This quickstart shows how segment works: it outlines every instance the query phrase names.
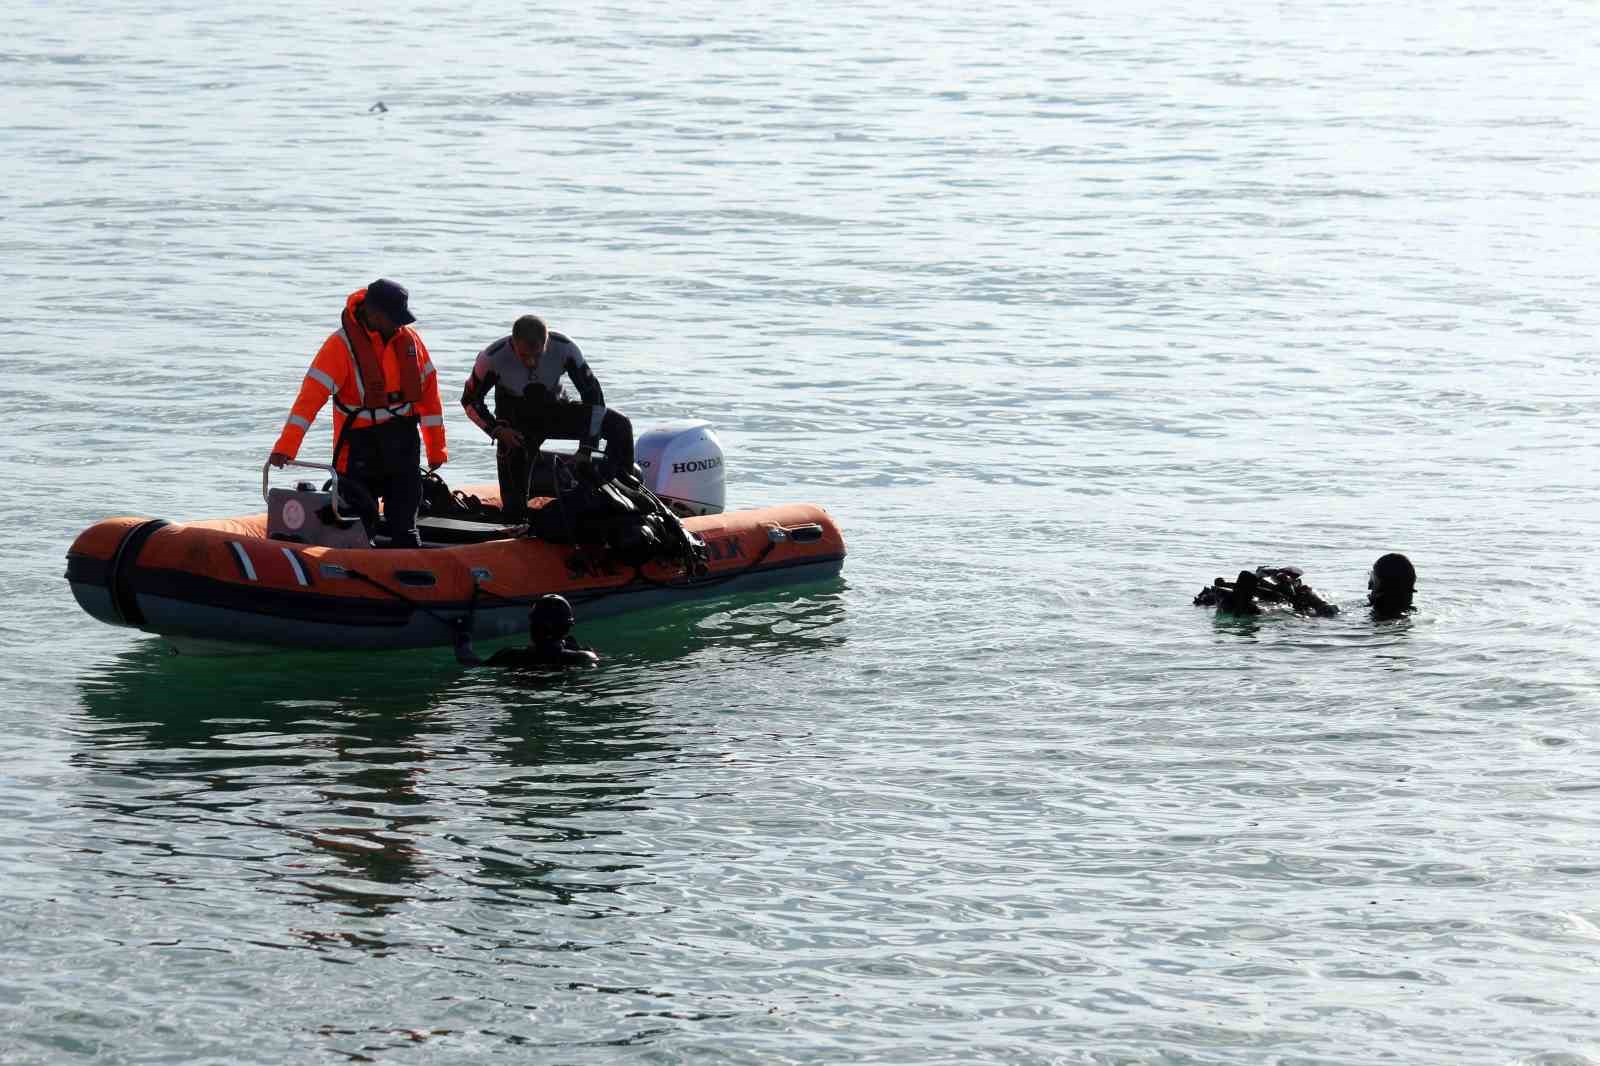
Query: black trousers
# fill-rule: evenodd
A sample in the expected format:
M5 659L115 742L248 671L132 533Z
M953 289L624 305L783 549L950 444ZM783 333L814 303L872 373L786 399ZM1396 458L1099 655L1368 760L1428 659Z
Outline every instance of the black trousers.
M421 543L416 522L422 496L421 445L418 418L392 418L374 427L348 430L344 436L349 459L341 476L353 480L366 490L366 497L350 501L366 525L369 535L379 533L378 500L383 500L383 530L389 538L392 547L407 548L420 547Z
M506 517L517 521L526 515L531 481L540 447L547 440L584 440L597 435L605 443L605 462L612 475L631 472L634 464L634 439L631 421L615 409L603 407L597 434L593 432L596 406L570 402L528 405L521 417L506 419L524 438L524 447L497 446L497 465L501 498Z

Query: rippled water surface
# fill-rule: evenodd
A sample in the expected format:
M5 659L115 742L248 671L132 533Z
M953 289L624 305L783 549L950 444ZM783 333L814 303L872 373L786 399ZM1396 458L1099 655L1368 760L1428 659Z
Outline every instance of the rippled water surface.
M1 509L0 1063L171 1062L1600 1063L1600 729L1595 675L1596 315L1600 22L1581 4L1067 5L635 3L468 9L436 2L353 8L116 1L20 5L0 42L0 391L11 445ZM79 613L60 574L73 535L109 513L198 518L253 510L259 469L308 362L350 290L381 274L403 280L452 398L478 349L534 310L582 344L613 402L642 427L692 414L717 424L736 506L810 499L833 511L851 548L842 580L585 626L606 668L552 681L462 672L445 653L195 661ZM1346 611L1334 619L1220 620L1189 600L1211 577L1261 563L1294 564ZM1417 561L1421 611L1378 624L1361 608L1367 566L1390 549ZM493 478L492 452L451 402L446 414L457 484Z

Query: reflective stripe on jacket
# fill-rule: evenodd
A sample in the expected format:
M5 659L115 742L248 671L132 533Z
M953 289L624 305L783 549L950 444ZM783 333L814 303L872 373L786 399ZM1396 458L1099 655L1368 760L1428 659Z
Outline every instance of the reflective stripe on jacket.
M363 288L349 295L340 328L328 337L314 357L274 450L294 459L312 422L330 398L334 401L332 424L333 440L338 442L348 420L350 431L368 428L397 417L417 417L430 466L443 465L448 457L436 372L421 337L409 326L401 327L389 341L361 326L354 315L367 291ZM342 449L335 462L343 470L348 449Z

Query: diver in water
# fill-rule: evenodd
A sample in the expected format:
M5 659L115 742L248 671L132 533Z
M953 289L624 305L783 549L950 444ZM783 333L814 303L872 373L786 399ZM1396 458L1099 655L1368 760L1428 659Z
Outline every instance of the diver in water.
M463 665L524 668L543 670L561 670L571 667L597 666L600 658L592 651L581 647L569 633L576 620L570 603L561 595L549 594L540 597L529 611L529 642L526 646L500 649L485 661L473 651L468 633L458 632L455 648L457 660Z
M1416 581L1416 571L1410 560L1404 554L1390 553L1382 556L1373 564L1368 579L1368 602L1374 617L1381 619L1394 619L1414 610L1413 599Z
M1220 577L1194 597L1193 603L1198 606L1214 606L1221 612L1242 615L1259 615L1263 604L1285 604L1297 613L1326 617L1338 614L1338 608L1319 597L1311 587L1302 581L1303 571L1295 567L1275 567L1261 566L1252 571L1241 570L1232 584Z
M1263 606L1284 604L1297 613L1326 618L1338 614L1339 608L1318 596L1302 579L1303 571L1295 567L1259 567L1252 571L1240 571L1234 583L1220 577L1194 597L1194 606L1215 606L1219 612L1240 615L1260 615ZM1368 603L1375 619L1396 619L1411 611L1416 579L1415 569L1407 557L1398 553L1387 553L1372 565L1368 580Z

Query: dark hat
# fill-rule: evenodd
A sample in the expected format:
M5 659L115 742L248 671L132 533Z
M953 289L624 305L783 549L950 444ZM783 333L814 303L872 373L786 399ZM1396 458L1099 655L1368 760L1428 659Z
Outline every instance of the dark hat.
M415 316L409 311L408 302L409 294L407 289L395 282L385 278L380 278L369 285L366 291L365 300L378 310L383 312L398 325L407 325L416 321Z

